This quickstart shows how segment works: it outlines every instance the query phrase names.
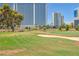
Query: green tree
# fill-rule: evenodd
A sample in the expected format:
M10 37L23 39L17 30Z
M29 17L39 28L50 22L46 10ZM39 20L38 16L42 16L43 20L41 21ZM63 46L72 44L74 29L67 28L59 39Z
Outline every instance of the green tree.
M60 25L59 30L62 31L62 26L61 27Z
M67 26L65 28L67 32L69 29L69 25L65 25Z
M51 27L48 25L44 26L48 29Z
M78 31L79 31L79 23L75 29Z
M4 24L6 28L9 28L9 26L12 30L13 32L15 29L16 25L20 25L22 20L23 20L24 16L23 18L23 15L10 8L11 7L7 4L4 4L0 9L0 26L1 24L3 28Z

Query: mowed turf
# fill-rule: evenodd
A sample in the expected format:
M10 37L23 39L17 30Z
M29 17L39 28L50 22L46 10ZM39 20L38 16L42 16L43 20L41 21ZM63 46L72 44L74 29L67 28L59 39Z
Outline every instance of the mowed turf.
M66 31L54 30L55 31L51 30L46 31L51 34L60 35L68 36L75 37L79 37L79 31Z
M22 52L19 52L15 54L10 54L13 55L26 55L30 56L29 55L35 56L39 55L37 56L45 56L43 55L48 56L63 56L68 55L66 56L73 55L79 55L79 46L78 42L66 39L56 38L50 38L40 37L36 36L39 34L37 33L43 33L40 31L28 31L24 32L13 32L15 33L11 32L7 32L3 33L5 32L0 33L0 51L7 50L23 49L26 49ZM5 54L0 54L3 55L7 55Z

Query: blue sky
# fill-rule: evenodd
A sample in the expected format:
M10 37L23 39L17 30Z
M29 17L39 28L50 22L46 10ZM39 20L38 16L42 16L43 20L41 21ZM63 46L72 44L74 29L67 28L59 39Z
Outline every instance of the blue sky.
M65 23L69 23L73 21L74 15L74 9L79 8L79 3L49 3L48 6L48 24L52 23L51 22L52 16L52 12L60 12L64 17L64 19Z

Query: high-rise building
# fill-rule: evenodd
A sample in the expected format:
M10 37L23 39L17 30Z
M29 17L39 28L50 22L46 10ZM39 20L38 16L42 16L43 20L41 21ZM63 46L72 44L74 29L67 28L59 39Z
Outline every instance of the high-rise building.
M47 15L47 10L46 12L47 8L47 7L46 3L11 3L8 5L12 8L14 9L12 10L15 10L20 13L23 14L24 18L24 20L23 20L21 25L23 26L21 27L25 26L23 27L28 26L33 26L38 25L36 26L41 25L46 25L46 23L47 17L46 19ZM0 4L1 7L3 5L1 4Z
M75 18L74 21L74 27L76 28L79 24L79 18Z
M79 9L78 8L74 10L74 27L76 28L79 24Z
M75 9L74 12L74 17L79 17L79 9Z
M36 3L35 6L35 25L46 25L46 14L47 16L46 12L47 14L46 8L46 4L44 3L40 4L42 3Z
M34 26L38 25L36 26L41 25L46 25L46 23L47 17L46 19L47 15L46 13L47 13L46 9L47 11L47 7L45 3L34 3L36 4L32 3L18 3L14 6L18 7L15 9L22 14L24 15L24 21L22 23L23 26Z
M61 16L61 25L64 26L64 16Z
M33 25L34 18L33 5L32 3L19 3L14 6L17 6L16 11L22 14L23 14L24 18L24 20L23 20L21 25L22 27L29 26Z
M52 23L54 27L59 28L57 27L63 26L64 22L64 16L61 15L61 13L55 12L53 14L52 12L52 17L53 23Z

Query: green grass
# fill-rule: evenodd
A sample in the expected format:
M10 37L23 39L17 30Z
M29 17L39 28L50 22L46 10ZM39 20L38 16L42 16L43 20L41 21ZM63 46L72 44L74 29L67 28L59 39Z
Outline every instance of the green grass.
M79 37L79 31L64 31L54 30L56 31L51 30L49 31L48 29L48 33L53 34L59 35L70 36L75 37Z
M29 55L38 56L36 55L41 56L45 56L43 55L48 56L63 56L61 55L65 56L68 55L66 56L71 55L79 55L79 46L75 44L75 41L70 40L66 39L56 38L50 38L38 37L37 34L41 32L39 31L30 31L32 32L28 31L29 32L25 31L27 32L16 32L12 33L11 31L11 33L5 32L5 33L4 35L4 31L3 33L0 33L0 44L0 50L8 50L21 49L25 49L25 51L17 53L18 54L13 54L16 55ZM13 35L11 34L18 34L16 35L10 36L8 35ZM1 36L2 35L3 35L5 36ZM6 36L7 35L9 36Z

